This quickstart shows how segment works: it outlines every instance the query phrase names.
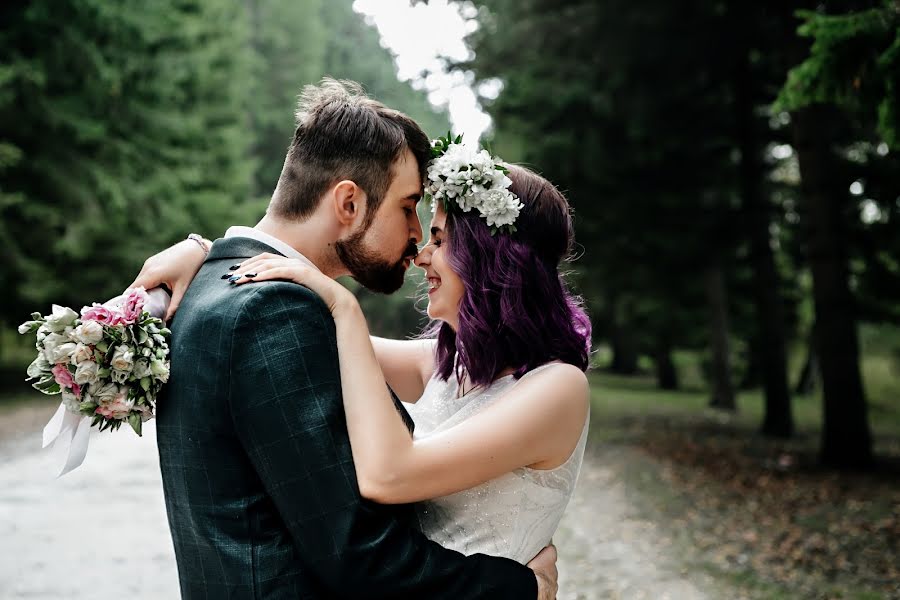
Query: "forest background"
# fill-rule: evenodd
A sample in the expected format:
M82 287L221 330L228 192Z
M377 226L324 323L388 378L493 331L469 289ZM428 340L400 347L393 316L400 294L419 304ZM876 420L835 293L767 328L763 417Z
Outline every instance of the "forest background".
M743 573L747 555L760 558L761 586L827 585L850 580L852 589L896 591L900 510L896 479L900 442L900 4L894 0L763 3L727 2L481 0L463 3L476 25L469 36L470 60L446 63L480 89L500 90L481 99L494 124L484 141L503 158L532 166L565 191L573 207L578 243L567 276L586 301L594 326L595 438L602 443L625 440L673 466L684 499L694 494L724 498L691 523L700 532L730 520L736 493L784 516L763 534L734 533L738 549L715 563L729 573ZM11 403L27 397L20 380L32 349L14 327L53 302L76 307L121 292L147 256L195 230L215 239L231 224L252 224L262 217L293 131L293 111L300 88L327 75L360 81L372 96L413 116L434 137L450 129L446 110L429 104L427 94L398 79L393 57L349 0L122 0L6 2L0 10L0 290L0 386ZM387 298L356 289L376 334L402 337L417 332L424 320L413 299L422 277L412 273L402 293ZM857 517L843 509L858 496L865 507ZM760 477L779 482L761 492ZM823 502L834 510L807 515Z

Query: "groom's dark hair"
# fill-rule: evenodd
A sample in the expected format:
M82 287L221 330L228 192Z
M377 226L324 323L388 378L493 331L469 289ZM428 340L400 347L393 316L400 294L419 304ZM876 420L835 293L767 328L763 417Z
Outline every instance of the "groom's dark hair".
M367 193L367 209L364 226L370 224L394 176L393 165L405 149L409 149L417 160L422 179L430 156L430 139L413 119L367 96L361 85L355 82L325 78L318 86L306 85L300 95L296 115L296 128L269 210L276 216L291 220L305 220L315 211L321 198L330 186L341 180L352 180Z

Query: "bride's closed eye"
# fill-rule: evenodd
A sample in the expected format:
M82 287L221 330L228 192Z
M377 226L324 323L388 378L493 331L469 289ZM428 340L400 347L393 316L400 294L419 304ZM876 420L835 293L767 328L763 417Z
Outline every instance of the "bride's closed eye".
M442 240L433 238L425 242L419 249L419 253L427 247L427 246L432 245L436 248L440 248Z

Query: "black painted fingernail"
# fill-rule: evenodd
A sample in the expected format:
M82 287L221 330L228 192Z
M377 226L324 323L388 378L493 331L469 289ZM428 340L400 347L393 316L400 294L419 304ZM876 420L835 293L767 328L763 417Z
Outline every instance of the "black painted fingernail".
M232 271L221 276L221 279L227 279L233 276L233 275Z
M239 268L240 268L241 265L239 264L237 264L230 267L228 269L233 271Z
M235 275L230 277L229 278L229 282L233 283L239 280L242 277L239 275Z
M247 273L243 275L245 276L243 277L252 278L253 278L257 276L257 273Z

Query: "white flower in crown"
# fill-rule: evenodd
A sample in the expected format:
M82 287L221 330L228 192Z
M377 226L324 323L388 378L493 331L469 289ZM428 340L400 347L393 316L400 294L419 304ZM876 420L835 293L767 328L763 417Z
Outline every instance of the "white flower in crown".
M432 159L427 170L426 197L432 200L432 211L436 210L438 201L449 212L454 206L467 213L474 209L485 219L493 234L498 231L510 233L517 231L514 224L524 206L509 189L513 182L507 177L508 170L501 161L483 149L477 151L461 144L462 135L453 139L448 132L447 138L441 137L432 142Z
M494 189L483 193L483 203L480 209L489 226L499 228L513 225L523 205L519 201L516 196L506 189Z

